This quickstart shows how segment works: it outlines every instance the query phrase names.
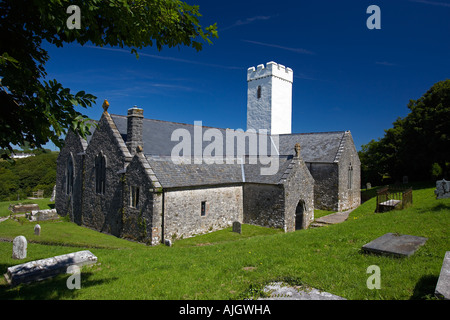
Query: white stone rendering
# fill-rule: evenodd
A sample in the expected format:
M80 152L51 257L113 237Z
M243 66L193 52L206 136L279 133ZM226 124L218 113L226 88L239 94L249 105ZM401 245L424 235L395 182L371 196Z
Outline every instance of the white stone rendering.
M268 62L265 67L262 63L256 67L249 68L247 72L248 91L247 110L247 130L252 129L257 130L267 130L267 133L274 134L290 134L292 130L292 94L293 70L280 64L273 62Z

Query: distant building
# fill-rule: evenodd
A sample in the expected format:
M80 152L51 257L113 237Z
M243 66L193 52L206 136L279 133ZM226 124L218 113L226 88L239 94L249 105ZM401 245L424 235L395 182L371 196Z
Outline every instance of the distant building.
M57 159L56 209L60 215L69 215L72 221L120 237L155 245L167 239L177 239L229 227L234 221L282 229L288 232L308 227L314 218L314 207L339 211L354 208L360 204L360 162L349 131L297 134L291 134L292 69L271 62L248 70L248 110L247 121L249 130L245 132L163 121L144 118L143 109L135 107L128 110L127 116L109 114L106 106L97 126L85 141L70 131ZM218 161L229 155L230 141L226 140L230 136L244 145L232 145L232 154L238 156L229 161ZM214 142L214 149L209 158L197 158L210 149ZM174 153L180 155L180 144L185 143L182 156L174 162ZM275 169L269 174L262 173L271 166ZM191 141L185 141L183 134L195 138ZM263 129L271 133L265 136ZM264 152L270 148L270 155Z
M36 155L32 153L22 153L24 152L16 154L15 153L11 154L11 158L19 159L22 158L33 157Z

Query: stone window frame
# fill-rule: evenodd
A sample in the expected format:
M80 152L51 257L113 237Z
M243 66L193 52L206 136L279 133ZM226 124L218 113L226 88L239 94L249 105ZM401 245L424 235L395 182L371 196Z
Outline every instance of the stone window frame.
M203 217L207 216L209 210L207 209L209 209L209 205L208 201L204 200L206 201L201 201L201 207L200 214L201 212L201 217Z
M351 163L350 162L348 169L348 177L347 186L350 191L353 187L353 168Z
M74 163L73 159L72 154L69 154L69 156L67 160L66 169L66 176L65 174L66 180L66 185L65 183L66 191L66 195L70 195L73 193L74 177Z
M136 209L139 209L140 191L140 186L130 185L129 190L129 195L130 193L129 200L129 207Z
M106 171L107 165L106 156L100 151L95 158L94 166L95 170L95 188L96 194L102 195L105 194L106 186Z

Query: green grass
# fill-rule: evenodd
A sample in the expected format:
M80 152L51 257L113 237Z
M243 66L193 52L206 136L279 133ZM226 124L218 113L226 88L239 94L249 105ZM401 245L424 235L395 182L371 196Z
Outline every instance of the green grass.
M314 219L317 219L330 214L334 213L335 211L324 210L316 209L314 211Z
M0 224L0 237L10 239L23 233L29 240L27 260L19 261L11 259L12 243L0 241L0 270L3 274L9 266L28 261L76 251L86 248L98 257L98 264L82 269L81 290L69 290L66 286L67 274L51 280L9 288L4 280L0 280L0 299L236 299L240 299L259 294L263 285L271 281L280 280L290 283L303 284L351 299L423 299L432 298L445 253L450 247L450 199L435 200L432 187L414 191L412 207L403 210L374 214L375 199L370 199L351 213L348 220L339 224L287 233L266 228L244 225L242 234L231 233L231 228L192 238L176 241L172 247L162 246L150 247L96 232L69 222L41 222L42 236L35 236L31 233L35 223L22 223L8 220ZM394 258L361 253L361 246L388 232L428 237L428 242L409 258ZM378 265L381 271L381 289L367 289L366 282L369 275L365 272L370 265Z
M39 205L39 209L43 210L46 209L52 209L54 206L54 202L50 202L50 198L45 198L41 199L31 199L16 201L4 201L0 202L0 217L5 217L10 215L11 211L8 209L9 205L22 204L37 204Z

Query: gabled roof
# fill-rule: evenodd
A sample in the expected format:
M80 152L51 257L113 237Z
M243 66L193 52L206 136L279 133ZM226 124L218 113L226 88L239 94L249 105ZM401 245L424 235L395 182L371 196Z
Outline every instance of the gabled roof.
M243 161L236 161L232 164L222 163L214 163L208 164L204 162L196 164L192 158L187 158L183 161L179 163L175 163L170 157L162 157L147 155L146 157L152 169L161 185L165 188L195 186L243 183L280 184L285 175L292 161L293 156L285 156L275 157L279 164L271 163L264 165L257 161L253 165L248 158ZM271 165L277 166L278 169L274 175L261 175L261 168L267 168Z
M345 131L338 131L336 132L306 133L292 134L283 134L278 136L279 141L277 150L275 154L282 155L293 155L295 143L300 143L301 147L301 156L305 162L333 163L338 161L340 148L342 148L346 133ZM178 129L183 129L188 131L193 138L194 134L194 125L143 118L143 144L144 154L154 156L170 156L173 149L180 141L171 141L172 133ZM110 115L125 142L127 138L127 117L119 115ZM228 129L214 128L202 126L203 134L206 130L211 129L218 130L225 138ZM266 145L270 147L276 139L266 135ZM245 155L253 155L249 148L249 143L246 141L245 150ZM202 141L202 150L212 142L209 141ZM226 145L226 141L223 141L223 155L227 155ZM194 143L191 143L191 155L194 155ZM233 155L238 154L235 147ZM270 155L270 149L265 153ZM257 139L261 138L260 134ZM258 149L257 153L260 153Z
M279 149L280 154L293 154L293 146L297 143L299 143L301 147L301 154L305 162L312 162L329 163L338 162L340 153L346 135L346 131L339 131L335 132L308 133L290 134L284 134L279 136Z

